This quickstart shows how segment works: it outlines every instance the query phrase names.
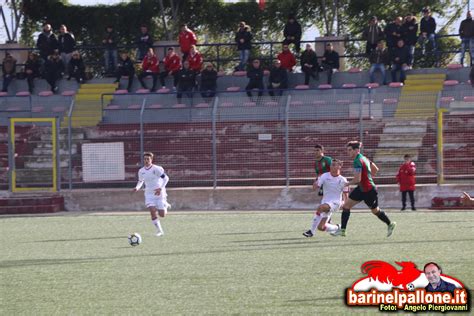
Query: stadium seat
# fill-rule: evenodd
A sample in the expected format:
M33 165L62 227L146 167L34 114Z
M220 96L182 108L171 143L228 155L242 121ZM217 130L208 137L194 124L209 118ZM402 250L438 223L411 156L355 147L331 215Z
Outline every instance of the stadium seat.
M224 102L219 105L222 107L231 107L235 105L231 102Z
M52 96L53 94L53 92L48 90L44 91L42 91L37 94L40 96L45 97Z
M226 91L231 92L236 92L240 91L240 87L236 86L230 86L232 87L228 87L226 90Z
M328 103L324 100L316 100L311 103L314 105L325 105Z
M186 108L187 106L186 104L182 103L178 103L173 105L172 104L172 108Z
M347 99L340 99L342 100L337 100L336 103L340 105L347 105L351 103L351 101Z
M454 70L463 68L463 65L461 64L448 64L447 67L447 69Z
M362 70L360 68L356 67L353 67L349 69L348 72L351 73L360 73Z
M450 96L446 97L441 97L440 102L440 103L444 105L448 105L452 102L455 101L455 98Z
M474 96L465 96L463 99L464 102L474 102Z
M397 104L398 103L398 99L394 98L385 98L387 99L383 99L383 103L384 105L388 105Z
M21 111L21 107L19 106L12 106L10 107L9 107L5 110L8 111Z
M401 82L391 82L389 85L389 87L394 88L398 88L403 87L403 83Z
M35 113L43 112L44 108L43 106L35 106L33 107L32 108L32 112Z
M245 77L247 74L247 72L245 71L235 71L233 74L233 76L241 77Z
M150 90L148 89L140 89L136 90L136 94L137 93L141 94L150 93Z
M364 87L371 89L378 88L380 85L377 83L368 83L364 85L366 86Z
M455 86L459 84L459 81L457 80L445 80L443 84L445 86Z
M67 109L65 107L61 106L56 106L58 107L53 107L52 112L57 113L63 112Z
M217 73L218 77L222 77L226 75L225 71L220 71Z
M134 104L127 106L127 109L141 109L141 105L139 104Z
M170 89L166 88L161 88L157 90L157 93L161 94L165 94L170 92Z
M68 90L64 91L60 94L63 96L74 96L76 93L76 91L71 90Z
M317 87L320 89L332 89L332 85L328 84L321 84Z
M256 103L254 102L248 101L250 102L245 102L244 101L243 106L250 107L256 106Z
M278 102L270 101L266 102L263 104L266 106L273 106L271 107L275 106L278 106L279 104Z
M290 104L292 106L300 106L304 104L302 101L291 101Z
M206 108L210 107L210 104L208 103L199 103L197 104L193 107L200 108Z
M294 89L299 90L305 90L309 89L309 85L296 85L294 88Z
M150 109L158 109L163 108L163 105L159 104L153 104L148 107Z
M346 83L342 85L342 88L350 89L351 88L356 88L357 86L356 84L352 83Z
M2 92L4 91L0 92L0 97L7 96L8 96L8 92Z
M104 109L109 110L118 110L122 108L118 105L109 105Z
M30 92L26 91L21 91L19 92L18 93L17 91L16 96L29 96L31 95Z
M117 90L113 93L116 94L127 94L128 92L128 90L124 89L120 89L118 90Z

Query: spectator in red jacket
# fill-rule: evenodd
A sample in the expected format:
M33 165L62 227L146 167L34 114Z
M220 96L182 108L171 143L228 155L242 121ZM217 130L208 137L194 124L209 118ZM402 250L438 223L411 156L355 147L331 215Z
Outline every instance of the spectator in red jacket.
M400 191L402 192L402 211L406 209L406 196L408 192L411 204L411 209L416 212L414 194L416 181L415 177L416 167L415 163L411 160L411 156L407 154L404 157L405 162L401 166L396 177L398 183L400 187Z
M181 30L179 34L179 41L180 49L183 55L182 58L183 61L187 59L187 55L188 56L191 49L191 46L197 44L197 39L195 33L188 28L186 24L182 24L184 25L181 25Z
M143 79L144 78L148 76L152 76L153 80L153 85L151 91L155 90L158 77L159 69L159 65L157 57L154 52L153 48L149 48L147 52L147 54L144 58L142 62L142 72L138 77L139 80L141 84L144 89L147 89L146 85Z
M289 50L289 46L285 43L282 47L282 52L276 57L280 60L281 64L281 67L289 72L292 72L294 67L296 64L296 59L293 53Z
M189 61L190 69L194 71L195 71L196 75L200 73L202 67L203 61L201 53L198 51L195 45L191 45L191 46L187 60Z
M176 89L177 83L177 79L176 75L179 70L180 70L181 66L181 62L180 57L176 54L174 49L173 47L169 47L167 51L167 55L163 58L164 69L160 74L160 81L163 88L166 88L165 83L165 79L168 75L174 77L173 86L174 89Z

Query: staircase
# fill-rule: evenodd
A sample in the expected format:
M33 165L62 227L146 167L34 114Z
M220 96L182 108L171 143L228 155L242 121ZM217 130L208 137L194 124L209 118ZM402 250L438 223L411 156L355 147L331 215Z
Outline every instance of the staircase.
M433 118L436 113L436 101L438 94L443 88L443 84L447 74L417 74L413 75L408 75L401 92L397 109L395 113L395 119L411 119L415 118L422 119Z
M117 84L82 84L75 97L75 104L73 113L71 118L72 128L81 127L85 127L96 126L102 119L101 95L105 93L112 93L117 89ZM63 128L67 127L69 121L68 117L65 117L61 124ZM107 104L112 99L112 95L104 96L104 103Z
M427 119L431 119L435 117L436 113L436 103L439 92L443 89L443 85L446 75L444 74L418 74L414 75L408 75L405 85L402 89L394 119L390 122L386 123L377 148L374 158L376 162L384 165L379 174L387 176L394 176L398 171L399 167L403 162L403 155L410 154L415 162L419 162L419 152L422 147L422 143L427 131Z
M46 213L50 213L64 211L64 197L56 194L54 195L48 195L42 194L40 195L17 195L10 197L0 198L0 214L27 214Z

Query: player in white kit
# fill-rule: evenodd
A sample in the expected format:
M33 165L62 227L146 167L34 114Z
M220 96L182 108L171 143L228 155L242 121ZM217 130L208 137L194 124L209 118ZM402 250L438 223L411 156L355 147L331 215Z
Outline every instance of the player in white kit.
M162 167L153 164L153 154L149 152L144 152L144 167L141 168L138 173L138 182L133 191L136 192L145 184L145 202L146 206L150 212L151 218L152 221L157 230L156 236L162 236L164 233L158 215L163 218L167 214L167 210L170 206L167 200L166 186L169 180L169 178Z
M348 182L346 178L340 175L340 173L342 166L342 161L334 159L330 167L330 172L327 172L318 178L316 190L319 190L320 187L324 186L324 192L322 200L316 211L312 222L311 229L302 234L306 237L312 237L315 233L316 229L330 233L334 233L339 229L338 225L329 224L332 213L338 210L347 198L349 190L347 186L345 186Z

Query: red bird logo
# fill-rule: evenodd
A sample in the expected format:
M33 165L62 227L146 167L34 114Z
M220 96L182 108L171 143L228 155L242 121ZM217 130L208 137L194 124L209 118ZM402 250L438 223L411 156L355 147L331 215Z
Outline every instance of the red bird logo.
M373 260L364 263L361 267L362 273L366 274L372 279L378 281L382 283L390 284L390 283L394 286L401 286L406 292L407 286L417 279L421 274L422 272L416 268L416 265L412 262L394 262L398 265L402 267L402 271L398 271L395 267L390 264L386 262L377 260Z

